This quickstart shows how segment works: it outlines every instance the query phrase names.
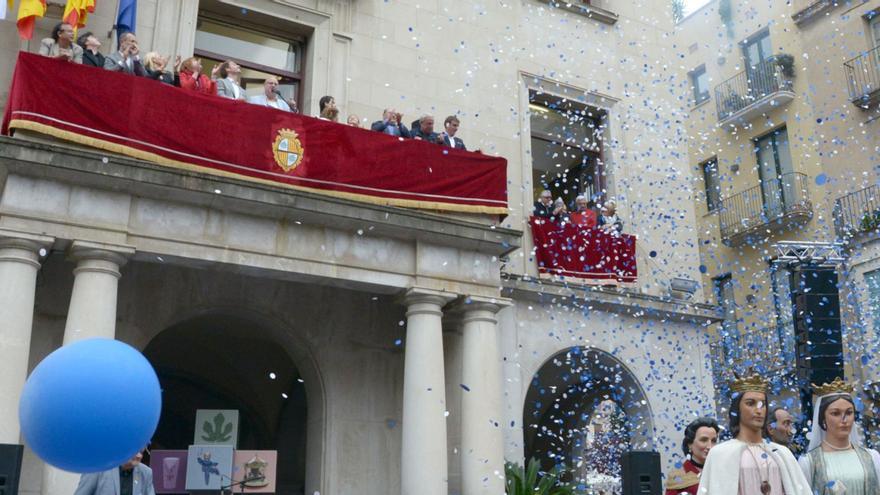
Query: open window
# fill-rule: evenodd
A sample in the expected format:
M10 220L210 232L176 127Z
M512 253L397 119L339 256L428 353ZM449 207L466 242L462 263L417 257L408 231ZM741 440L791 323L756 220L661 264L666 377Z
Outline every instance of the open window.
M241 85L248 97L262 94L264 81L271 75L279 79L278 89L284 98L301 103L303 95L304 61L305 46L309 34L307 28L282 19L234 7L215 0L201 2L196 33L194 54L202 59L204 71L209 74L213 66L229 59L236 61L242 68Z
M602 141L605 128L605 112L585 104L534 90L529 91L529 107L531 138L532 175L535 199L543 188L550 190L555 198L561 198L570 206L578 195L584 195L597 202L601 201L605 191L605 172L603 162Z

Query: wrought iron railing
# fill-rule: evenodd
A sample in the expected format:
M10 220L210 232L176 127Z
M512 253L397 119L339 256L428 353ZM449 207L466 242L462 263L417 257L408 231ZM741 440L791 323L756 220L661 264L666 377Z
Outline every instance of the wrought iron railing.
M742 234L791 214L809 214L813 211L809 193L809 181L807 175L797 172L792 172L776 178L772 178L732 196L721 200L719 211L720 232L723 239L727 240L738 234Z
M880 189L875 184L842 196L835 200L834 211L834 221L836 234L839 240L845 240L858 232L865 232L875 230L880 222Z
M763 372L772 372L784 370L794 367L794 336L792 330L776 327L752 329L742 334L736 333L725 336L710 344L710 354L716 367L715 374L715 380L728 381L732 378L735 371L741 373L750 369L759 370Z
M750 67L715 87L716 108L719 120L723 120L774 93L784 90L791 90L792 86L793 70L793 65L784 66L780 63L781 58L772 58Z
M844 68L848 84L850 97L853 102L858 103L872 100L872 94L875 98L880 88L880 45L844 63Z

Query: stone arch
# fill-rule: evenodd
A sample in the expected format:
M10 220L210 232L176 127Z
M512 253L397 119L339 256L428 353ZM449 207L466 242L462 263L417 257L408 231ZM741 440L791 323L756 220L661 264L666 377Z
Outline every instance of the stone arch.
M244 448L257 448L268 441L270 449L274 449L270 436L276 439L292 424L300 424L302 429L290 435L296 437L301 432L305 439L296 438L295 443L303 443L297 463L303 482L298 489L306 493L323 492L326 485L326 393L320 370L304 335L291 329L289 324L268 312L231 305L219 305L188 309L152 336L142 350L154 364L162 379L184 390L202 390L203 396L210 397L215 404L229 404L241 409L248 419L247 427L242 420ZM241 398L247 385L255 380L253 376L239 380L229 372L241 371L229 356L239 356L253 363L255 354L259 357L259 349L265 349L260 365L277 365L282 368L292 367L295 371L282 369L276 371L262 370L266 383L272 383L263 390L272 393L272 399L282 403L268 415L260 398ZM218 343L208 344L205 351L230 365L228 370L220 370L217 379L208 379L199 372L200 364L204 370L204 359L193 366L182 365L181 353L173 349L176 343L182 347L181 351L192 351L194 345L209 335L233 345L234 349L223 351ZM279 485L279 493L288 493ZM275 372L274 380L268 375ZM283 459L279 451L279 463ZM304 407L294 406L304 403Z
M537 457L545 470L561 463L571 468L575 478L583 475L593 448L607 442L618 446L616 451L602 454L611 465L607 470L609 476L617 476L619 472L619 452L626 450L644 450L653 448L654 421L647 395L637 378L627 366L610 353L593 347L576 346L557 351L543 361L528 383L523 406L523 427L525 458ZM623 414L622 420L611 417L603 418L600 408L609 411L609 404L614 404ZM595 426L605 421L606 427Z

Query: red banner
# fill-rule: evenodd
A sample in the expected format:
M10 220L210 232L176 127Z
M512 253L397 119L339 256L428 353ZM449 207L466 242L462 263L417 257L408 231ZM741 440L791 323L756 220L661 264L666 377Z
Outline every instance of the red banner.
M447 211L507 214L506 160L415 140L401 140L389 135L224 98L198 94L151 80L98 69L20 52L1 131L7 135L14 129L24 129L165 165L294 188L371 203Z
M624 234L611 234L597 228L588 228L568 222L559 224L542 218L532 217L530 220L539 272L587 279L614 280L621 282L636 282L637 270L635 252L636 236Z

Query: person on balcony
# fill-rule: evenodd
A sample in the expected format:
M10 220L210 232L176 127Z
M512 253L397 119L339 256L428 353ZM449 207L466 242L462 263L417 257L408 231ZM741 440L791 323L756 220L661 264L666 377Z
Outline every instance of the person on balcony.
M541 192L537 201L535 202L533 210L533 216L545 219L549 219L553 217L554 211L554 205L551 191L545 189Z
M720 427L714 418L702 417L694 420L685 428L682 449L686 457L680 469L675 469L667 474L665 495L676 495L683 494L696 495L699 484L702 469L709 451L717 444Z
M434 117L431 115L423 115L418 121L418 127L414 126L411 132L414 139L422 140L438 144L442 142L439 134L434 131Z
M213 79L219 71L219 65L215 65L212 71L212 78L206 75L201 73L202 67L200 59L195 57L191 57L183 61L179 74L180 86L181 88L209 95L217 95L217 84Z
M91 66L100 68L104 68L105 59L104 55L99 51L101 44L97 37L92 32L88 31L81 34L77 39L77 43L83 50L83 65Z
M383 120L377 121L372 124L371 129L375 131L390 135L409 139L412 137L410 132L402 121L402 114L391 108L386 108L383 113Z
M104 69L111 71L122 72L131 75L142 76L146 76L146 71L140 59L137 39L134 33L126 32L121 35L119 39L119 50L105 57Z
M466 150L465 144L464 144L462 139L455 137L460 125L460 120L455 116L448 116L444 122L445 131L441 134L442 144L457 149Z
M354 127L360 128L362 127L361 122L361 120L359 116L354 114L352 114L348 116L347 120L347 124Z
M269 76L264 83L264 94L253 96L248 98L248 102L254 104L269 107L288 112L295 111L281 95L278 89L279 80L273 76ZM294 107L295 109L295 102L293 102Z
M172 72L166 69L168 61L167 57L163 56L157 52L148 52L144 57L144 69L145 67L147 77L173 86L175 81L174 75Z
M623 223L616 213L616 203L612 200L608 200L603 206L598 221L598 227L608 233L615 234L621 233L623 229Z
M556 222L560 224L567 223L571 222L570 214L564 200L561 197L556 199L554 203L554 207L552 219Z
M217 86L217 95L222 97L244 101L247 97L244 90L240 85L241 67L235 62L231 60L227 60L219 65L218 72L219 78L216 82Z
M597 227L597 213L591 208L590 203L584 195L578 195L575 200L576 211L570 214L571 222L582 227L591 229Z
M338 122L339 114L339 109L337 108L335 100L332 96L327 95L320 98L319 103L319 118L323 120L327 120L335 122Z
M83 48L74 43L74 31L72 26L64 21L56 25L51 32L51 37L43 39L40 44L39 53L42 55L81 64L83 61Z

